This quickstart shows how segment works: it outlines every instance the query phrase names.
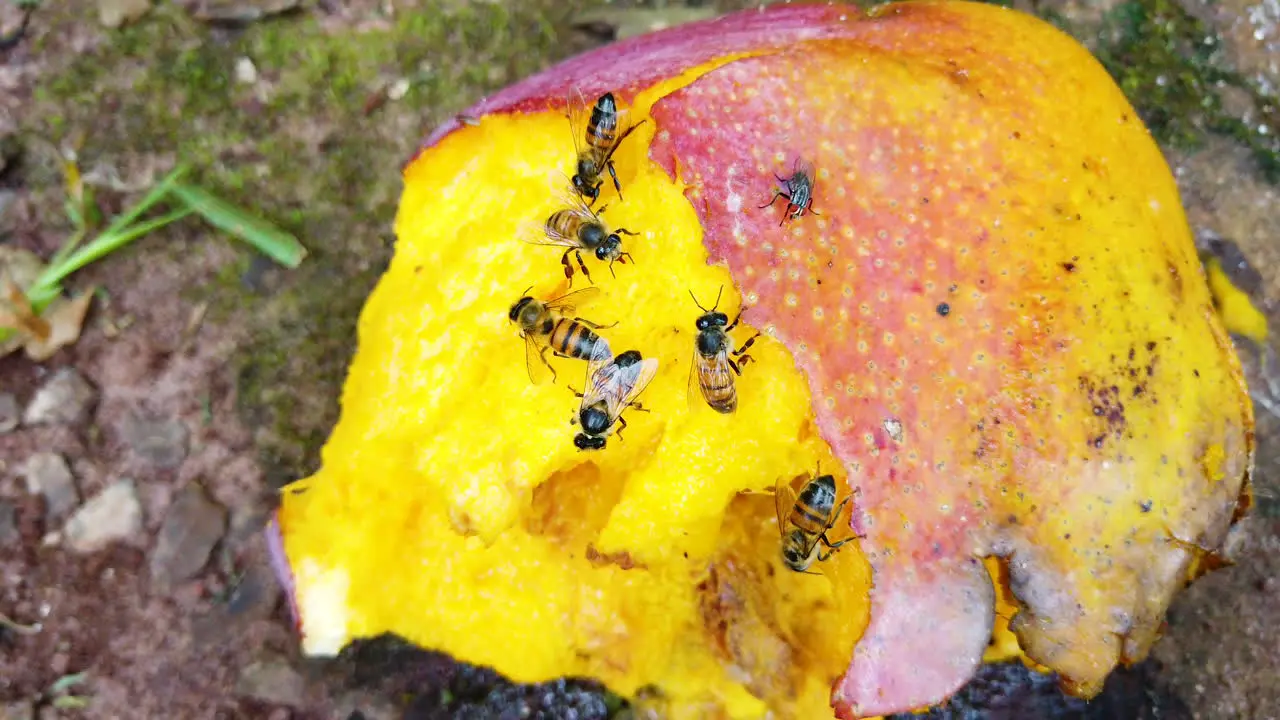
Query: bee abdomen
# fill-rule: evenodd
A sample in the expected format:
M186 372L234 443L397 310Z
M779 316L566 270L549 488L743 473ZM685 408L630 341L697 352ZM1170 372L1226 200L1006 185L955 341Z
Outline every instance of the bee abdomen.
M601 337L584 324L561 317L551 334L551 345L560 353L572 358L588 360L598 358L606 343Z

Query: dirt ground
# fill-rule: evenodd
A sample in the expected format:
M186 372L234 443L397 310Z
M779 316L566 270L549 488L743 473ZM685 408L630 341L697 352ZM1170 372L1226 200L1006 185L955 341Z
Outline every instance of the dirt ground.
M0 718L177 718L606 717L619 715L619 700L584 683L513 689L491 673L387 642L369 643L329 662L301 659L259 533L280 484L312 472L336 409L360 305L389 257L401 164L428 130L492 90L612 37L756 3L603 3L544 0L232 0L45 2L38 5L22 38L0 50L0 244L51 256L69 232L58 153L72 148L107 217L181 160L191 164L199 183L297 233L312 254L297 271L283 271L198 222L181 222L73 276L71 288L101 287L81 341L40 364L12 354L0 363ZM1061 24L1105 57L1143 113L1157 122L1194 228L1235 241L1257 275L1250 288L1277 328L1280 315L1279 191L1265 174L1280 155L1273 137L1280 131L1280 7L1272 0L1021 1L1010 3ZM1258 393L1257 507L1241 543L1239 565L1204 578L1180 596L1141 682L1184 703L1194 718L1280 718L1280 415L1268 410L1259 348L1239 342ZM1144 12L1183 35L1126 35L1116 24ZM0 0L0 39L18 30L24 14L13 0Z

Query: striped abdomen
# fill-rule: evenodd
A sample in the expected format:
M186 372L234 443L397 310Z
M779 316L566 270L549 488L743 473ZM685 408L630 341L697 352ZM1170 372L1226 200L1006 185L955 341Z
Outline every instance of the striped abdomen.
M607 353L607 343L598 335L584 324L568 318L557 317L547 333L549 344L558 354L576 359L590 360L602 357L602 353Z
M698 381L705 400L712 409L725 414L735 412L738 402L734 374L729 365L727 357L722 353L709 357L699 353L697 359Z
M615 99L611 93L606 93L598 99L593 108L587 131L587 143L593 150L602 155L607 154L613 147L616 141L618 122L618 114Z
M794 506L790 518L791 524L809 534L818 535L826 531L833 521L831 516L835 503L835 494L834 479L828 475L824 475L806 484L800 493Z

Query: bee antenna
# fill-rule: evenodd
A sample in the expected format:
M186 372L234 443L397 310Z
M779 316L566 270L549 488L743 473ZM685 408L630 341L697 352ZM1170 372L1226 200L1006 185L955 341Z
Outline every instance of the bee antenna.
M696 306L705 313L707 311L697 300L695 295L693 294L691 289L688 291Z
M522 293L522 297L528 297L529 293L532 289L533 285L530 285L529 287L525 289Z
M722 284L719 289L715 303L711 311L715 311L718 307L722 294L724 285Z

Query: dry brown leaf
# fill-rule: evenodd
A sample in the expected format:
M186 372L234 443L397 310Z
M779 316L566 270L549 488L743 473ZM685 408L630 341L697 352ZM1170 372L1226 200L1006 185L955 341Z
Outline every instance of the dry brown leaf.
M49 358L60 349L77 341L80 336L86 314L97 288L93 286L72 298L60 297L52 302L44 312L42 318L48 324L50 331L46 339L31 337L25 342L25 352L31 360L39 362Z

